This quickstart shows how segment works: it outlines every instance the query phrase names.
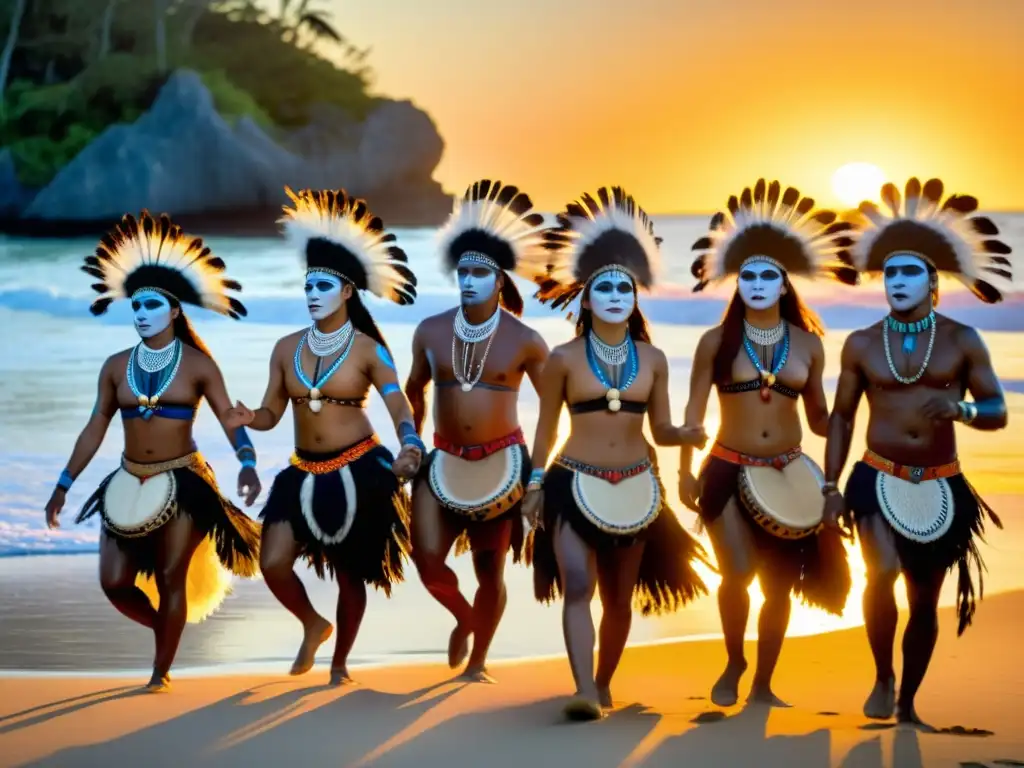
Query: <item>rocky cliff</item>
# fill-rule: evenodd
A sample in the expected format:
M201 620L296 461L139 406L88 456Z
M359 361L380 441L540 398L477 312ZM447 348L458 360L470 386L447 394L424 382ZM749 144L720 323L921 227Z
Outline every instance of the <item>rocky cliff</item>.
M315 111L311 124L290 134L272 137L248 117L230 125L216 110L211 95L195 72L180 69L169 78L149 110L132 124L112 125L82 151L45 187L31 196L15 184L9 158L0 152L0 216L10 217L12 210L30 230L74 222L105 222L117 220L124 212L146 209L169 212L177 218L238 220L240 212L277 212L285 200L284 187L341 187L368 200L390 225L439 223L450 210L451 199L431 177L445 146L430 116L408 101L382 100L363 122L355 122L343 111L325 106Z

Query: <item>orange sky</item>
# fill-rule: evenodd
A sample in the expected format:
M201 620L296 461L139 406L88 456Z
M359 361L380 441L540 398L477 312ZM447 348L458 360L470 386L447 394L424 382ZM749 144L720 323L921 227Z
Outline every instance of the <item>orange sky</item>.
M1020 0L974 0L968 5L921 0L861 0L845 4L815 0L590 0L520 0L508 3L478 0L391 0L375 3L323 0L341 31L359 46L370 46L378 93L410 98L433 115L448 147L434 176L452 192L485 175L518 184L548 211L598 184L622 184L653 212L707 211L762 175L800 186L826 204L838 205L829 180L837 167L852 160L875 163L901 185L909 175L940 176L959 191L978 195L985 208L1024 210L1024 3Z

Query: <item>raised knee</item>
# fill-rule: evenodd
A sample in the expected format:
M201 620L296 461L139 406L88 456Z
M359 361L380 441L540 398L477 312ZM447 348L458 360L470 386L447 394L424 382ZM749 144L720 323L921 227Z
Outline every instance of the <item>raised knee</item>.
M898 566L894 564L887 564L867 568L866 575L866 582L869 589L876 590L884 590L894 588L896 582L900 575L900 570Z
M594 586L585 570L571 570L564 574L564 583L563 587L564 597L567 602L578 601L589 601L593 598Z
M445 558L441 557L427 549L423 548L414 548L411 555L414 564L421 579L426 585L440 580L445 566Z
M755 577L756 572L752 565L743 564L739 567L734 567L723 569L721 587L724 591L732 591L736 590L745 591L750 587Z
M260 570L265 580L273 580L288 576L293 570L294 563L285 557L278 556L268 553L265 549L261 551L260 562Z
M135 577L131 574L101 574L100 579L100 586L107 597L115 597L132 589L135 585Z

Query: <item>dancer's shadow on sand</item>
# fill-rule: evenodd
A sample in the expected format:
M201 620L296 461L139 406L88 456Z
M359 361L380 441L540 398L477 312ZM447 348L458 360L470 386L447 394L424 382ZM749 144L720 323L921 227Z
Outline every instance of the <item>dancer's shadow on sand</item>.
M140 686L125 685L120 687L97 691L42 704L0 717L0 736L28 727L42 724L54 719L106 703L142 694Z
M853 747L840 764L840 768L884 768L887 764L897 768L925 768L917 730L910 728L894 728L893 732L892 749L891 754L892 760L888 762L884 760L883 742L881 736L876 736Z
M234 765L239 764L338 768L357 760L465 685L456 681L446 681L406 694L383 693L358 686L341 689L320 685L288 690L276 695L263 695L273 682L245 690L209 705L106 742L62 750L29 765L68 768L92 768L98 765L144 765L148 768L179 768L183 765Z

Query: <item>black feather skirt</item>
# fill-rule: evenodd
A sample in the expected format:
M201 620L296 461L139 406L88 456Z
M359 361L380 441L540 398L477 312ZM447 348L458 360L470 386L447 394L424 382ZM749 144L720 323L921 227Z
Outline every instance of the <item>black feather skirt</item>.
M554 545L554 534L560 525L568 524L589 547L598 552L614 548L642 544L644 548L638 577L633 594L634 607L645 616L674 612L695 598L709 593L694 565L697 560L714 571L701 544L684 529L666 500L665 490L659 475L653 449L650 467L660 490L661 506L654 520L639 533L628 535L610 533L597 527L578 507L573 490L574 470L555 463L546 472L543 483L543 525L528 535L525 549L526 563L533 566L534 596L540 603L550 603L563 594L559 568Z
M176 495L162 520L164 525L176 515L185 514L190 517L195 527L213 540L220 563L234 575L246 578L255 577L259 572L260 540L260 525L220 493L213 470L200 453L196 452L175 460L153 464L141 464L122 459L122 468L138 478L149 478L167 471L173 475ZM84 504L76 519L79 524L98 514L101 518L105 534L114 540L119 548L131 557L133 564L143 576L155 576L160 526L145 535L127 534L112 520L106 507L108 487L120 469L107 476Z
M1003 528L1000 519L961 473L946 479L953 502L953 518L948 530L938 539L928 542L920 542L907 538L889 523L879 504L876 489L876 483L879 470L859 460L854 466L845 488L846 506L852 522L856 525L874 516L880 516L891 530L902 568L911 577L920 574L923 578L937 570L951 572L955 566L958 571L957 599L958 637L972 624L976 608L976 591L971 569L977 573L977 599L983 597L983 574L985 567L977 542L984 541L985 517L989 517L997 528Z
M720 517L729 501L734 498L755 543L759 571L768 572L779 578L789 577L793 583L792 594L804 604L821 609L833 615L841 616L853 583L846 550L840 537L834 532L825 532L798 539L782 538L773 534L757 523L738 493L739 476L743 466L710 454L702 465L698 480L700 490L698 502L700 522L707 527Z
M404 579L404 560L410 551L409 534L410 496L391 468L394 456L372 436L340 451L321 453L296 450L289 466L277 475L260 516L266 530L279 523L290 523L294 537L301 547L301 556L307 560L319 578L332 577L339 571L356 577L390 595L392 585Z

